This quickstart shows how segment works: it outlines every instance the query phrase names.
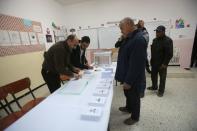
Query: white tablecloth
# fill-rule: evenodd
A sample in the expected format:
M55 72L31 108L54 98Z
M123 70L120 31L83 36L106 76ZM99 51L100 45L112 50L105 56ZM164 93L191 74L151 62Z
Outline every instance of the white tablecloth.
M81 117L82 110L89 106L88 105L88 104L96 88L96 84L100 79L101 81L101 72L103 72L103 69L98 71L98 70L93 72L91 76L87 74L82 77L82 81L88 81L83 88L79 91L75 93L67 91L66 90L66 89L70 90L71 87L72 89L72 84L67 83L55 92L49 96L42 102L6 129L6 131L107 131L110 115L111 106L113 94L113 84L112 82L111 87L109 90L109 95L107 96L107 100L105 104L102 108L103 113L100 119L101 120L96 121L86 120L82 120Z

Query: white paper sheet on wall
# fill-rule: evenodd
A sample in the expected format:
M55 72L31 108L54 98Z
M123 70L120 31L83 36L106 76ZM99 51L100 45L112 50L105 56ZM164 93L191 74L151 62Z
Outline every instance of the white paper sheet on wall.
M43 34L39 33L36 35L38 35L38 39L40 44L45 44L45 36Z
M20 36L18 31L9 31L9 34L12 45L21 45L21 41Z
M29 36L27 32L20 32L21 40L23 45L30 45L30 43Z
M0 30L0 46L7 46L11 45L11 43L8 32L5 30Z
M39 33L42 31L41 26L35 25L33 25L33 31Z
M33 45L38 44L37 40L36 33L32 32L29 32L29 34L31 45Z

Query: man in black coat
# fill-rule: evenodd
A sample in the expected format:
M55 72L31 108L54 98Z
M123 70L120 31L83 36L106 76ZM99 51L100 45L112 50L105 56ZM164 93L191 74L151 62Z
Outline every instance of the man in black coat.
M86 51L86 50L88 47L90 43L90 38L88 36L84 36L84 38L83 36L80 42L80 45L77 45L76 48L75 47L72 51L71 58L71 62L73 66L81 69L93 69L93 67L89 65L88 66L88 62L85 55Z
M165 35L165 27L161 25L162 26L158 26L156 30L156 37L153 41L153 43L151 46L151 61L152 73L151 71L152 86L147 88L149 90L157 90L158 88L158 72L160 76L160 80L159 89L157 95L160 97L162 97L164 93L165 87L166 78L167 72L167 67L170 61L170 60L173 56L173 43L172 39Z
M131 113L131 117L130 117L124 121L125 124L130 125L134 124L135 122L139 121L140 113L140 87L145 75L145 69L146 55L147 55L146 51L147 45L144 37L143 36L141 31L137 30L134 24L134 21L130 18L124 18L120 23L120 29L125 39L124 40L120 47L118 56L116 72L115 77L116 80L123 83L124 95L125 93L126 101L126 106L124 107L120 107L119 110L123 112L127 112Z

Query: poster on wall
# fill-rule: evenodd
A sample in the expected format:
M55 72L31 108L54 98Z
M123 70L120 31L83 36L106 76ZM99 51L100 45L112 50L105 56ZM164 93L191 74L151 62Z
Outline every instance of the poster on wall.
M37 34L38 36L39 43L44 45L45 43L45 38L43 34L39 33Z
M41 26L35 25L33 25L33 31L37 33L41 33L42 29L41 30Z
M48 43L52 42L52 35L46 35L46 38L47 42L50 42Z
M29 32L29 36L31 45L33 45L38 44L37 40L36 33L32 32Z
M45 50L45 45L43 45L39 44L38 37L38 33L43 34L41 22L29 20L30 19L26 19L15 16L11 16L3 14L0 13L0 57L4 57L5 56L21 54L25 53L41 51ZM45 38L45 34L44 36L44 40Z
M30 45L30 42L28 32L20 32L21 40L23 45Z
M175 22L175 28L177 29L184 28L185 27L185 23L183 19L181 17L179 20L178 18Z
M0 30L0 46L9 46L11 44L10 41L9 35L7 31L5 30Z
M9 31L9 34L12 45L21 45L21 41L20 36L18 31Z
M32 21L27 19L23 19L23 24L28 27L32 26Z

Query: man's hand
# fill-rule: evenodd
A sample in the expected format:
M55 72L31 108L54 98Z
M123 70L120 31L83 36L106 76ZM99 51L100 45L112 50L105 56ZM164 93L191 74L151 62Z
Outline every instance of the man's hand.
M74 71L75 73L79 73L80 71L80 69L75 67L74 66Z
M124 90L128 90L131 89L131 86L128 84L124 82L123 87Z
M93 66L89 66L88 64L88 69L93 69Z
M74 73L74 77L76 81L77 80L82 77L81 76L81 75Z
M60 75L60 79L64 81L66 80L70 80L70 77L66 75Z
M91 66L87 63L85 64L88 68L89 69L93 69L93 66Z

